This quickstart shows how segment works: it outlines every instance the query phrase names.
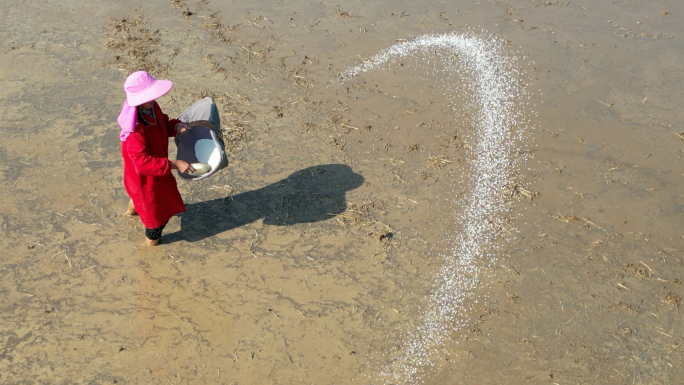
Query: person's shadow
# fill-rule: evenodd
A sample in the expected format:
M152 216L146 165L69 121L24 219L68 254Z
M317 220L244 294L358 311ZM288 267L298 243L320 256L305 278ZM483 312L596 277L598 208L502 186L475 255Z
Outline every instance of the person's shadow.
M295 172L285 179L256 190L209 201L186 205L186 211L181 218L181 231L165 236L165 242L172 242L180 240L195 242L264 218L264 224L279 226L322 221L333 218L347 209L345 193L362 185L364 181L362 176L353 172L351 168L342 164L328 164L310 167Z

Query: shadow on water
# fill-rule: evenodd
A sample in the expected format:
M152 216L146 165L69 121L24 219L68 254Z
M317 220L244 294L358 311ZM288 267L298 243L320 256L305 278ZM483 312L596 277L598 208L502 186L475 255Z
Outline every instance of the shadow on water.
M165 236L164 241L169 243L181 240L195 242L250 223L263 218L265 224L280 226L321 221L329 219L345 211L347 207L345 193L361 186L364 180L362 176L353 172L350 167L340 164L328 164L315 166L297 171L284 179L259 189L223 198L186 205L186 210L181 219L181 231Z

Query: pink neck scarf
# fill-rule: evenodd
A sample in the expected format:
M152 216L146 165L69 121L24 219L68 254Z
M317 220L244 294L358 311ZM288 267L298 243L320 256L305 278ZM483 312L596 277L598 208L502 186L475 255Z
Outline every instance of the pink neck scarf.
M123 143L126 139L130 133L134 132L135 128L137 125L137 108L129 105L126 99L123 105L121 112L117 120L121 128L120 139Z

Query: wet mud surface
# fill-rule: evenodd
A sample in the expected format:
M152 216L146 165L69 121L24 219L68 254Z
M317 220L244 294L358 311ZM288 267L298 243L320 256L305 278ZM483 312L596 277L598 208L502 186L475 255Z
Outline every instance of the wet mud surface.
M683 218L682 203L684 138L680 102L684 96L681 36L684 8L678 1L572 1L354 2L341 4L301 1L288 3L196 1L111 2L45 1L11 3L0 17L0 102L5 116L0 126L2 262L0 272L0 382L10 384L343 384L354 383L501 384L676 384L682 376ZM397 379L389 374L423 320L442 267L453 258L471 183L473 150L481 138L475 137L470 93L445 93L429 52L415 55L340 83L339 75L388 47L426 34L450 32L497 36L509 56L518 58L520 84L530 96L519 104L527 120L512 128L522 134L512 143L511 180L498 193L510 208L500 217L495 251L475 263L483 272L466 300L456 305L463 309L447 342L431 350L431 367L418 366L415 375ZM171 219L159 247L146 248L141 222L124 215L127 203L116 120L124 96L121 85L129 72L141 68L174 81L174 89L158 103L172 117L202 97L212 96L219 107L230 165L216 176L197 182L178 179L188 212ZM451 90L468 90L469 78L449 77Z

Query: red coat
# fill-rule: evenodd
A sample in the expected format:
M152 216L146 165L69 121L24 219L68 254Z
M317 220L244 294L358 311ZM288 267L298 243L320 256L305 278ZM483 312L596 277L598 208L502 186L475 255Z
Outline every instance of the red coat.
M124 167L123 183L129 196L132 200L142 222L146 228L151 229L162 226L174 215L185 211L185 207L177 187L177 183L171 171L170 162L168 158L168 138L175 136L175 125L179 120L170 120L161 110L155 101L153 108L158 123L147 126L139 122L134 131L122 143L122 152Z

